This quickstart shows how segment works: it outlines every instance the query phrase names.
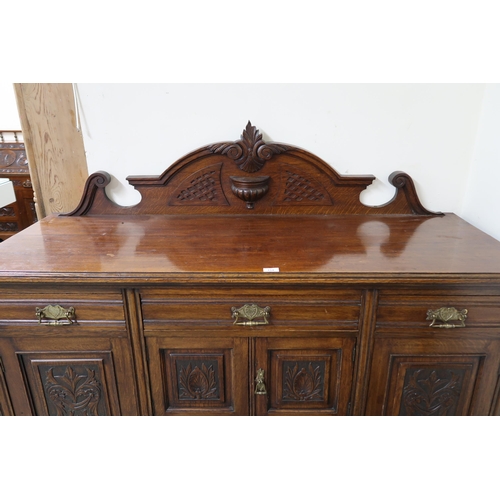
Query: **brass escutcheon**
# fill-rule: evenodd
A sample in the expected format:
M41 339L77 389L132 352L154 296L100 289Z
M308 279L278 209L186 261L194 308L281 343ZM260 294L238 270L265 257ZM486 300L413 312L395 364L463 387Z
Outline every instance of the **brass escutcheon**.
M43 308L36 308L36 315L39 320L39 324L42 324L50 326L64 326L73 324L76 319L75 315L75 311L74 307L70 307L66 309L59 305L49 305ZM54 320L52 321L43 321L45 320Z
M467 309L460 310L460 311L453 307L442 307L436 310L429 309L427 312L427 320L432 320L429 326L436 328L458 328L465 327L465 321L468 312ZM460 323L448 323L451 321L457 321Z

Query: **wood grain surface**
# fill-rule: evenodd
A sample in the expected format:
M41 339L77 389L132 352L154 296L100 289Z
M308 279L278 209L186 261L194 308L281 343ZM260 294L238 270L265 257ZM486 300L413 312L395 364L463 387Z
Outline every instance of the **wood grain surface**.
M68 83L14 83L23 134L36 201L38 219L53 213L59 213L74 209L78 204L88 174L82 134L76 127L75 103L72 85Z
M482 273L488 274L490 279L500 279L500 243L453 214L442 217L392 216L156 216L49 217L2 243L0 280L50 272L51 279L64 278L131 280L149 275L153 276L206 274L211 282L254 273L257 280L278 282L286 276L295 275L306 279L313 274L316 280L319 273L330 279L338 279L344 274L359 279L376 276L380 280L385 272L394 280L403 277L458 277L462 281ZM264 268L278 268L280 272L265 272Z

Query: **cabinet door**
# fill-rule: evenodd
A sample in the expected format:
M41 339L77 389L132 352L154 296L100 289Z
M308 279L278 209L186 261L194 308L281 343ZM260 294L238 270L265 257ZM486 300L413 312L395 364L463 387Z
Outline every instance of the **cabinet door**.
M14 415L9 393L5 378L5 371L2 359L0 356L0 416L10 416Z
M264 338L256 339L255 360L253 373L255 410L256 415L347 415L349 411L352 385L354 351L356 339L352 337L343 338Z
M490 290L475 289L459 290L452 289L446 290L437 288L414 290L410 293L399 290L381 290L377 311L374 347L366 410L367 415L436 416L487 415L495 412L500 362L500 313L498 295L490 295Z
M370 380L367 410L367 415L440 416L487 415L491 412L495 388L497 384L500 355L500 341L490 339L480 339L481 333L477 331L475 340L453 339L443 335L439 338L419 339L406 336L397 338L389 336L376 338Z
M132 360L126 339L80 338L76 339L41 337L37 336L19 339L1 339L0 344L0 352L5 370L5 378L12 401L12 406L16 415L62 416L92 416L137 415L138 409Z
M146 339L150 372L150 378L155 415L248 415L248 338L150 337Z

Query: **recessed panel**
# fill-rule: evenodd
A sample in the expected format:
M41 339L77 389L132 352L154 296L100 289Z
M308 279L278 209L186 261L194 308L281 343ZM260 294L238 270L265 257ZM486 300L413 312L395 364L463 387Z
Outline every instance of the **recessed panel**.
M389 393L386 414L390 415L413 416L443 416L468 415L471 404L474 386L480 370L481 361L484 356L449 356L441 355L439 356L392 356L389 377Z
M176 350L164 349L163 354L164 376L164 386L167 391L166 396L166 410L181 408L208 408L213 407L218 408L231 406L231 380L232 376L231 361L231 349L224 349L220 351L197 350Z
M117 401L117 394L111 357L109 352L90 353L26 353L18 353L24 365L28 381L29 391L37 415L54 416L96 416L119 415L119 409L113 401ZM113 393L113 400L110 400L110 393Z
M333 349L328 351L310 350L282 350L270 351L270 409L332 409L336 411L338 399L338 381L340 374L340 350Z

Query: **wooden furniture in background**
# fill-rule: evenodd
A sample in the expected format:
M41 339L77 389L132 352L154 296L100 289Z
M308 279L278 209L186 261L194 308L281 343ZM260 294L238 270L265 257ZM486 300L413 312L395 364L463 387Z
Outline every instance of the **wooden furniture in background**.
M90 175L81 202L72 213L46 218L1 245L0 260L8 263L0 272L0 403L3 414L32 415L500 415L500 243L453 215L430 212L421 205L410 176L400 172L390 176L396 191L393 201L375 208L361 205L358 194L375 179L371 176L341 176L316 156L294 146L264 142L256 129L249 124L239 141L208 145L182 158L161 175L128 178L142 194L142 201L134 207L119 207L104 192L110 176L103 172Z
M14 87L29 165L31 179L35 195L35 207L39 219L51 214L70 211L77 205L88 173L82 134L77 127L77 113L72 83L15 83Z
M0 209L0 241L4 240L29 226L37 221L34 205L34 197L25 150L25 146L22 140L22 133L19 131L0 131L0 178L8 178L13 182L16 199L16 202Z

